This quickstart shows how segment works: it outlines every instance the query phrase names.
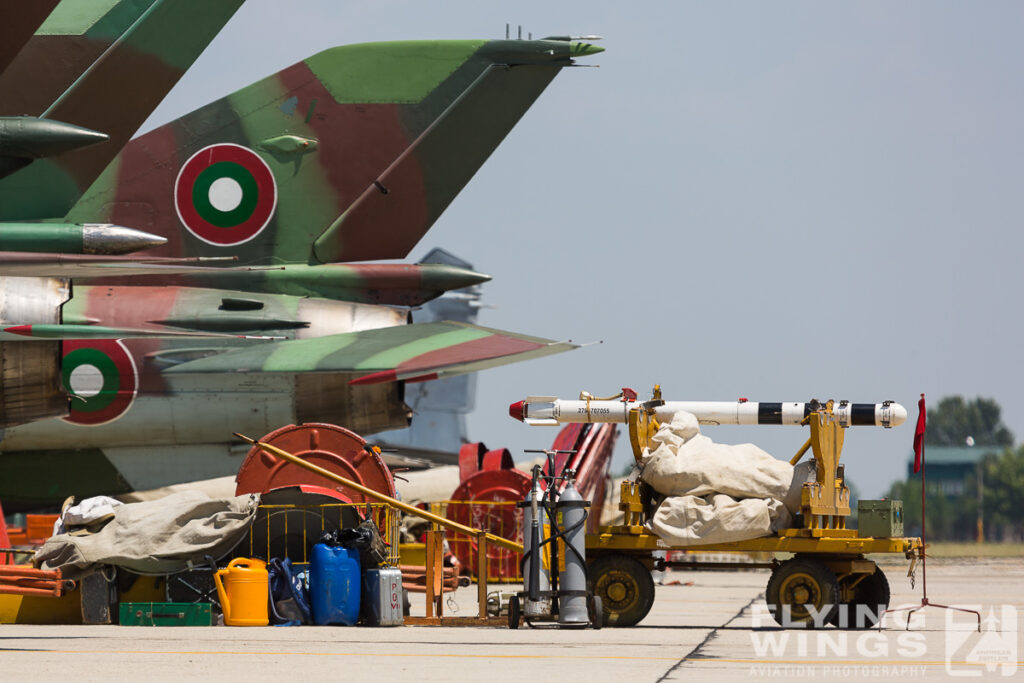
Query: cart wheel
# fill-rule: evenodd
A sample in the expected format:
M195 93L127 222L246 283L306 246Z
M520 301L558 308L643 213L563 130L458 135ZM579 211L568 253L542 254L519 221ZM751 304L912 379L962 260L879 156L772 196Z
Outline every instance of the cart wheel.
M588 600L588 609L591 626L596 630L600 630L603 625L603 611L601 598L595 595L591 595Z
M521 613L519 595L512 595L509 600L508 607L508 624L510 629L518 629L520 625Z
M839 628L862 629L871 628L877 624L890 601L890 590L888 582L882 570L876 566L874 573L863 578L853 587L853 596L836 611L832 618L831 623Z
M620 554L599 556L588 567L588 587L601 602L603 614L602 618L604 626L623 627L635 625L647 615L653 605L655 594L654 582L650 571L639 561L634 558Z
M773 612L774 619L782 626L790 626L801 624L806 628L813 628L817 625L830 623L839 606L839 586L835 573L820 561L798 557L785 561L773 571L766 588L766 603ZM814 614L820 615L815 624Z

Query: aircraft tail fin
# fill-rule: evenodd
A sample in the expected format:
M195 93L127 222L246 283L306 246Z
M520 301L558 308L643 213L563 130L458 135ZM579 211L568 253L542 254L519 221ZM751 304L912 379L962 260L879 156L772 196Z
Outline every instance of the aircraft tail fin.
M4 220L32 220L62 217L80 198L245 0L108 0L104 2L64 1L48 18L3 75L0 87L5 109L70 124L108 135L108 141L41 159L0 181L0 206Z
M457 462L459 448L469 441L465 416L475 408L477 377L474 373L434 381L406 385L404 400L413 412L413 420L408 428L380 433L369 440L387 449L394 449L407 456L422 457L435 462ZM471 324L476 324L480 305L481 286L477 285L450 292L429 302L413 313L416 322L432 322L448 320ZM434 248L418 264L438 264L473 270L471 264L441 248Z
M241 263L309 263L404 258L563 66L581 53L575 42L550 41L418 41L348 45L327 50L132 141L68 215L114 222L167 237L168 244L152 250L153 255L239 255Z

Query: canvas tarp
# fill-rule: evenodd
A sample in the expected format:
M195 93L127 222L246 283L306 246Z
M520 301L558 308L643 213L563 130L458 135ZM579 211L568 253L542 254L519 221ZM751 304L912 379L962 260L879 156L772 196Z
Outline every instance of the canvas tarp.
M185 570L193 560L199 561L205 554L220 558L232 549L247 532L256 514L259 498L253 495L214 499L195 491L185 491L154 501L121 505L115 509L113 518L98 531L60 534L49 539L39 548L34 558L35 566L47 569L61 569L65 578L74 579L87 575L100 565L113 565L140 573L167 574Z
M788 514L781 502L775 499L748 498L737 500L725 494L714 494L702 497L689 495L668 497L664 500L648 523L648 527L664 541L675 546L682 546L739 541L766 536L774 532L773 524L782 519L788 519Z
M791 524L792 516L799 513L801 488L814 466L806 462L796 467L777 459L753 444L728 445L715 443L701 433L697 417L681 410L651 438L651 447L643 451L641 462L641 478L666 498L648 523L649 528L669 543L676 545L707 544L749 539L768 535Z

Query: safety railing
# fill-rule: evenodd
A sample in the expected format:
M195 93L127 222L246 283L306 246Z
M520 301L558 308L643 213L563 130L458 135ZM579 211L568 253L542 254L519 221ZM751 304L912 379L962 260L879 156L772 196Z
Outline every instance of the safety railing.
M431 503L431 512L470 527L484 530L496 536L522 543L523 510L513 501L462 501L448 500ZM494 583L521 583L520 562L521 554L494 544L488 544L485 551L487 574L486 581ZM477 537L450 529L445 535L449 548L472 579L477 581L480 567Z
M388 563L397 565L399 560L399 512L384 503L366 503L352 504L338 503L334 504L300 505L294 504L261 504L248 534L235 550L235 555L241 555L248 551L249 556L268 559L274 557L287 558L296 563L307 563L312 547L324 533L339 529L356 527L365 519L372 519L387 547Z

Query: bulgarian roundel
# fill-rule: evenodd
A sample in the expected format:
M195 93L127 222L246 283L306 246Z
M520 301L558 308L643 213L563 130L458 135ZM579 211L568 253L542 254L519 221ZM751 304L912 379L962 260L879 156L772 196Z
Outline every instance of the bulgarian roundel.
M115 420L126 412L134 401L138 387L138 376L134 360L122 342L114 340L63 341L62 375L64 387L71 396L71 406L70 415L62 419L77 425L94 426Z
M234 144L223 143L205 147L190 157L180 170L175 184L174 197L178 216L187 229L200 240L216 246L231 246L243 243L257 236L270 221L276 207L277 191L274 176L265 161L250 149Z

